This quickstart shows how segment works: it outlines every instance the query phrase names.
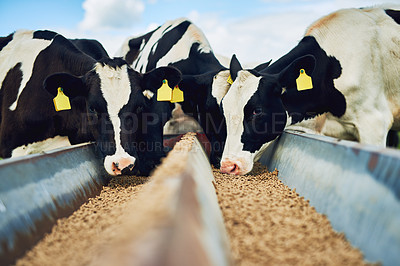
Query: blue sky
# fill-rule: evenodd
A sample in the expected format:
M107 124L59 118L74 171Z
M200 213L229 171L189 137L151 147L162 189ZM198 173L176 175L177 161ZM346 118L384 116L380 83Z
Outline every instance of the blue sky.
M128 36L141 35L153 29L157 26L169 20L181 17L187 17L203 30L215 53L228 57L235 53L241 62L249 64L263 62L272 59L276 60L290 50L301 38L307 26L320 17L341 8L371 6L388 2L380 0L257 0L238 1L226 0L221 1L215 0L104 0L35 0L1 0L0 5L0 36L5 36L18 29L47 29L56 31L69 38L94 38L99 40L112 57ZM392 0L392 4L400 1Z

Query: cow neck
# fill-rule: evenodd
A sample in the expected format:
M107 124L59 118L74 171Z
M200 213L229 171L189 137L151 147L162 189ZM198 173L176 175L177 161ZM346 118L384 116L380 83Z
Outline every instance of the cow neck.
M314 55L316 62L316 64L314 72L312 76L314 87L322 88L321 89L320 93L326 93L321 91L325 86L320 85L325 82L326 70L327 65L330 59L324 51L322 50L315 37L311 36L305 36L296 47L295 47L288 53L272 64L264 70L259 73L264 74L278 74L298 58L307 55ZM308 111L307 107L321 100L316 96L307 91L294 96L286 96L290 93L282 93L282 101L284 106L288 113L292 124L294 124L306 119L312 118L324 112L320 108L314 108L313 112ZM294 85L292 88L283 88L288 92L291 90L297 90Z

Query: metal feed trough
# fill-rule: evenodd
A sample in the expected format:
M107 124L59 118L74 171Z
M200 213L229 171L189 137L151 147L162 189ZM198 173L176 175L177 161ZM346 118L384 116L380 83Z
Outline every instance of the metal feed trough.
M260 160L264 164L271 170L277 168L282 181L307 199L319 212L327 215L336 231L345 233L350 242L361 250L369 261L380 261L385 265L395 265L400 259L400 151L377 148L356 143L320 136L290 132L286 132L265 150ZM0 186L0 265L6 265L12 262L39 239L56 223L56 219L69 214L89 197L98 193L107 176L103 168L102 162L93 145L80 145L42 155L33 155L18 159L0 161L0 177L2 182ZM220 230L222 220L212 183L213 177L206 155L196 139L183 171L172 177L166 176L175 180L176 192L181 201L174 201L182 211L189 210L185 203L194 201L183 198L189 196L183 189L188 192L188 184L192 184L190 191L195 187L195 202L200 205L198 217L202 217L201 234L184 234L191 238L180 240L202 245L203 254L208 254L195 264L199 265L220 265L229 264L228 245L225 241L225 230ZM180 232L189 222L181 221L170 225L174 232ZM186 262L182 259L173 262Z
M7 265L14 262L17 257L23 255L25 251L35 244L45 233L50 231L58 218L68 216L90 197L99 193L106 180L107 173L104 169L102 161L93 144L83 144L52 151L47 153L31 155L18 158L0 160L0 265Z
M379 261L386 265L398 265L400 258L400 154L399 150L370 146L323 136L286 131L263 152L260 162L267 166L269 170L278 169L280 180L305 198L310 200L310 204L319 212L327 215L334 229L340 232L344 232L348 240L362 251L366 259L372 262Z

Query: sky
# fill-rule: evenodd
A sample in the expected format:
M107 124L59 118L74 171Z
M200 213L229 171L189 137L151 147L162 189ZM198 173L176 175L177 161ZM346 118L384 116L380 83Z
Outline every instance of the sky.
M68 38L81 38L96 39L102 43L110 56L114 56L124 41L131 36L140 36L152 30L158 26L170 20L183 17L188 18L202 30L209 42L215 54L229 58L234 54L245 67L272 60L276 60L291 50L302 37L307 27L317 19L341 8L357 8L384 4L389 1L375 0L248 0L243 1L221 0L109 0L0 0L0 36L5 36L19 29L30 29L35 30L44 29L56 31ZM400 4L400 0L392 0L391 3Z

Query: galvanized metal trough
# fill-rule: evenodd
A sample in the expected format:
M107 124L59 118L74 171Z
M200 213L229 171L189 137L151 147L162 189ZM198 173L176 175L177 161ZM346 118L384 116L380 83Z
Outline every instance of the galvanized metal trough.
M363 252L367 260L372 262L379 261L385 265L399 265L400 259L400 151L359 144L359 143L335 139L329 137L286 131L264 151L260 161L271 170L278 169L280 179L287 185L305 198L310 200L310 204L319 212L327 215L334 229L340 232L344 232L348 240Z
M52 228L58 218L68 216L90 197L99 193L106 180L107 175L104 169L101 156L97 152L93 144L82 144L45 153L26 156L19 158L8 159L0 161L0 265L7 265L12 263L28 249L32 247L42 236Z

